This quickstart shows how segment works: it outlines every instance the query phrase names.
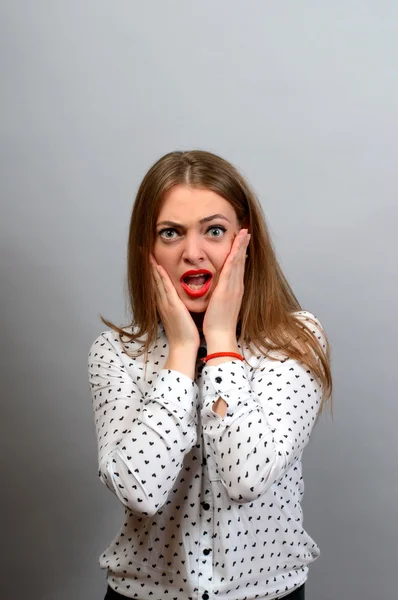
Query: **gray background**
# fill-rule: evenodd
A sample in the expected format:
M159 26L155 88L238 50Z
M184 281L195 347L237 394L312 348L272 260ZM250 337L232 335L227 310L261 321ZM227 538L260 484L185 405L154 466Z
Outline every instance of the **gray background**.
M104 597L105 579L96 562L122 523L123 509L97 478L96 444L86 367L88 348L105 326L99 321L99 312L120 324L126 321L124 290L126 242L133 197L144 173L160 155L173 149L204 148L220 154L240 166L257 191L266 212L280 260L303 306L318 315L329 334L333 349L335 420L322 419L304 455L306 528L321 547L321 558L311 567L307 600L396 600L398 556L397 405L395 365L397 357L397 227L398 42L398 3L384 1L284 2L248 1L50 1L1 2L1 184L2 446L2 598L17 600L98 600Z

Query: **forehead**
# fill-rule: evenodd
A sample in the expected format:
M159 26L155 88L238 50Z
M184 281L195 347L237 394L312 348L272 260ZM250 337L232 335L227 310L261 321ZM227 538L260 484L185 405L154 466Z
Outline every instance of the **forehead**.
M167 191L163 199L158 216L157 221L168 220L189 223L193 223L212 214L221 213L233 223L237 220L235 210L230 203L217 193L209 190L178 185Z

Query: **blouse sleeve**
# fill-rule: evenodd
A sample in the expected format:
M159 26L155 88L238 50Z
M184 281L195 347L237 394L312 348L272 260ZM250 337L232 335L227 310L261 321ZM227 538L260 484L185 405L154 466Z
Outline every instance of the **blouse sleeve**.
M231 499L241 502L249 502L263 495L273 483L279 480L300 456L309 439L318 414L322 396L322 387L307 367L294 359L275 361L263 358L251 378L251 367L240 361L234 360L214 366L207 366L202 373L204 377L204 398L201 413L204 436L208 451L213 456L217 471ZM222 418L212 410L213 403L221 396L228 405L226 416ZM318 329L319 336L323 347L325 343Z
M196 408L198 396L197 386L190 378L176 371L162 369L151 384L150 392L143 393L138 384L142 371L133 375L128 372L116 349L105 335L101 334L90 347L88 358L88 373L94 413L98 448L99 474L101 481L134 513L152 517L165 502L181 469L184 458L196 442Z

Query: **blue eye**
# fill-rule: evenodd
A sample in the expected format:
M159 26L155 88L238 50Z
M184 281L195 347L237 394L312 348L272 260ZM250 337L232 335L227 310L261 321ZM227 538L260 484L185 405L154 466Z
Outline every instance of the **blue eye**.
M168 235L164 235L162 234L175 233L176 231L176 230L172 228L166 228L168 229L164 229L158 232L158 235L165 238L166 239L173 239L174 237Z
M212 237L222 237L222 234L225 233L226 229L224 227L220 226L211 226L207 231L207 232L217 230L222 233L215 235L210 236Z
M173 240L177 238L178 232L175 228L166 228L158 231L158 236L166 240ZM218 232L218 233L210 235L210 237L218 238L223 236L226 230L223 226L212 226L207 229L206 233L213 232Z

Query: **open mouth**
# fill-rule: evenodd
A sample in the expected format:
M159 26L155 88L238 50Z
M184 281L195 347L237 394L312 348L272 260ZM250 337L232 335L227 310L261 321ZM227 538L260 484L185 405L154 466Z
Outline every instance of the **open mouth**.
M201 290L206 283L206 282L210 280L212 276L207 274L202 274L198 275L194 275L188 276L183 279L183 281L190 289L195 291L200 290Z
M185 292L192 298L197 298L205 295L211 287L211 283L213 276L210 272L204 271L197 273L188 273L180 279L181 285Z

